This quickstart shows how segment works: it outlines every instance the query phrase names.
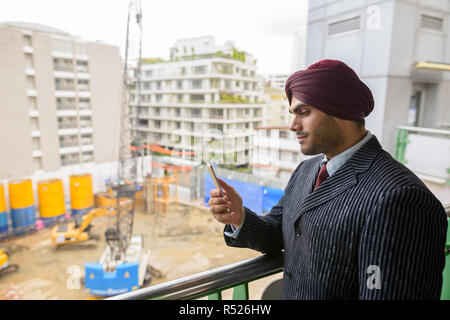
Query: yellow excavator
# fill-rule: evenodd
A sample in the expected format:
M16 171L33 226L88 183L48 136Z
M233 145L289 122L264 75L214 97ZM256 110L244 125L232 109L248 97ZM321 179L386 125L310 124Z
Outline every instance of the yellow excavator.
M8 272L14 272L18 270L18 265L16 264L9 264L8 261L8 254L4 251L1 248L0 251L0 276L3 275Z
M52 243L58 246L85 241L89 239L89 234L91 227L91 223L93 219L100 216L109 215L115 215L116 213L115 209L98 208L94 208L80 218L75 219L75 220L68 223L54 226L51 233Z

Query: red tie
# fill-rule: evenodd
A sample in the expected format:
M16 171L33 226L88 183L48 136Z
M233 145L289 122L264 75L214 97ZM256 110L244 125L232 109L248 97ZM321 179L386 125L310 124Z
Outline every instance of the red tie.
M326 164L324 164L321 168L318 175L316 183L314 190L316 190L323 181L329 176L326 168Z

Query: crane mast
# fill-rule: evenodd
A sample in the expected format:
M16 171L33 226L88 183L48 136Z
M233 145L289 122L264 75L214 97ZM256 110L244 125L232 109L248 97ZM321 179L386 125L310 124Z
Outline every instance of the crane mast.
M135 205L136 184L138 179L137 172L137 157L139 156L137 148L132 148L132 145L137 143L136 134L131 125L131 121L133 117L133 104L136 111L139 109L141 67L142 55L141 57L142 37L142 7L141 0L131 0L128 8L127 29L124 62L120 130L119 155L117 178L117 183L114 187L116 194L116 207L117 213L115 226L106 230L105 235L106 241L109 248L109 254L105 262L109 265L109 269L114 269L115 264L124 260L130 241L132 234Z

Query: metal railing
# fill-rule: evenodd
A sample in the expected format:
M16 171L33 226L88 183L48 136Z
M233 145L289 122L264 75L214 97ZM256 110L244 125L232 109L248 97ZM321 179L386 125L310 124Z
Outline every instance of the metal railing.
M108 298L105 300L141 300L150 299L159 300L196 299L208 296L209 300L221 300L223 291L234 287L233 299L238 300L247 300L249 296L248 283L283 271L283 255L279 255L264 255L192 275L181 278Z

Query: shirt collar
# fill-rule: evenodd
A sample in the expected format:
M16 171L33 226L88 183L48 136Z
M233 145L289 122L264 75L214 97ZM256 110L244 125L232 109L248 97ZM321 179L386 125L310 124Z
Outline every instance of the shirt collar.
M321 162L321 165L326 164L327 166L327 171L329 176L333 175L352 155L364 145L367 141L371 139L372 135L370 131L368 129L367 132L364 138L354 145L348 149L332 158L329 162L325 154Z

